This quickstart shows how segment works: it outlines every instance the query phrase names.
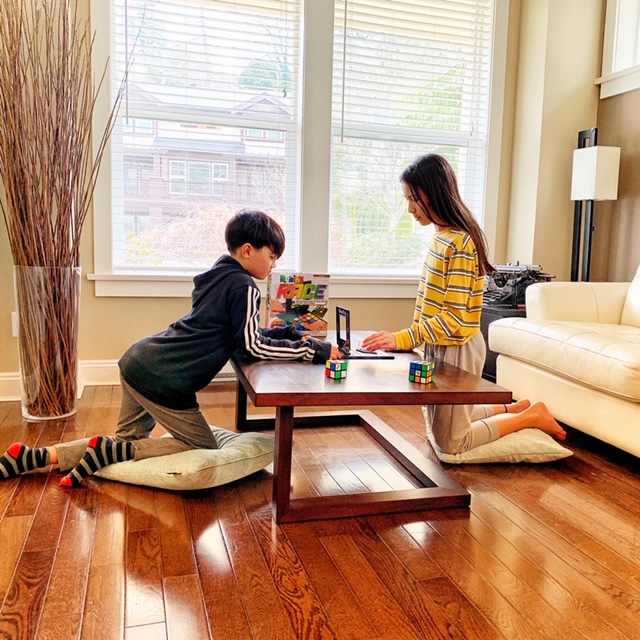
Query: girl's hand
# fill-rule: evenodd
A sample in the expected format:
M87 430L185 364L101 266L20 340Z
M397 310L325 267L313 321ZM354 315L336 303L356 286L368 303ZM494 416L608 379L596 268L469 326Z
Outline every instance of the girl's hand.
M362 346L367 349L375 351L376 350L392 351L396 349L396 341L394 336L390 332L384 331L379 331L366 337L362 342Z

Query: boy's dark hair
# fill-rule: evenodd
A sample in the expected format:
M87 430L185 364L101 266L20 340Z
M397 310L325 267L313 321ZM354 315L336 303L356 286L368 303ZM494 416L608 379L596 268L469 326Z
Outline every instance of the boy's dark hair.
M278 258L283 254L285 247L285 236L283 230L277 222L265 213L261 211L243 209L235 214L227 223L225 231L225 239L228 251L233 252L247 242L259 250L266 245L275 253Z
M426 212L426 204L421 196L421 192L426 195L434 212L444 223L453 227L467 232L472 237L478 253L479 275L494 273L495 269L488 259L488 252L486 238L481 228L472 213L463 201L459 191L457 180L454 170L445 158L437 154L427 154L418 158L403 171L399 179L410 188L414 200L420 204Z

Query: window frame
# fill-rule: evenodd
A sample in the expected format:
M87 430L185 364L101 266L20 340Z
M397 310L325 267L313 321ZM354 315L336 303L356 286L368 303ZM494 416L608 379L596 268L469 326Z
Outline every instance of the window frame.
M306 0L303 9L304 65L302 95L302 111L305 123L313 122L314 126L304 128L301 145L300 206L300 270L307 272L325 273L328 261L330 193L331 119L333 12L333 2L315 2ZM103 297L190 297L192 290L192 273L141 274L134 271L127 273L114 273L112 268L111 211L111 150L119 144L113 137L105 150L93 200L94 271L87 276L95 283L95 296ZM492 252L496 239L499 177L505 88L508 20L510 0L495 0L494 21L494 50L492 65L484 218L484 230ZM332 297L388 299L414 297L419 275L414 278L386 276L378 278L372 277L332 276ZM110 107L108 97L111 78L108 64L111 32L110 2L103 0L90 0L90 18L93 25L101 25L95 32L93 62L97 78L106 67L104 83L96 105L93 131L99 132L108 118Z
M595 83L600 86L600 98L603 99L635 90L640 88L640 63L613 72L616 55L616 48L618 24L618 15L621 5L621 0L607 0L606 4L601 77L597 78ZM640 15L640 0L634 0L636 16ZM640 36L640 25L636 34Z

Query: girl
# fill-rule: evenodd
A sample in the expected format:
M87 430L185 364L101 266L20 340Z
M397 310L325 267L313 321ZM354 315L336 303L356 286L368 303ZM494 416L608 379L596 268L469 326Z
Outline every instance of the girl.
M473 215L461 199L455 174L449 163L440 155L428 154L417 159L403 171L400 180L410 215L422 226L433 224L436 230L424 264L418 291L413 321L410 327L394 333L379 331L365 338L363 345L367 349L410 350L422 344L428 345L432 357L480 376L485 362L486 346L480 331L480 323L485 275L494 269L488 260L485 237ZM482 406L445 405L426 407L427 425L439 447L446 453L458 454L495 440L505 435L525 428L536 427L562 441L567 435L542 402L532 404L524 399L510 405ZM498 418L498 413L510 415Z

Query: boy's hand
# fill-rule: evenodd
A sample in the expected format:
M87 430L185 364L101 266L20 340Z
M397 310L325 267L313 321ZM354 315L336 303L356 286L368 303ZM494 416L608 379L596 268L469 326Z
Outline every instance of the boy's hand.
M342 354L338 348L338 347L332 344L331 347L331 352L330 359L333 360L339 360L342 358Z
M363 339L362 346L366 349L374 351L379 350L392 351L396 349L396 341L394 336L390 332L384 331L379 331L370 335Z
M332 344L331 343L330 360L339 360L342 358L342 354L338 347ZM309 335L306 335L300 339L303 341L307 341L311 338Z

